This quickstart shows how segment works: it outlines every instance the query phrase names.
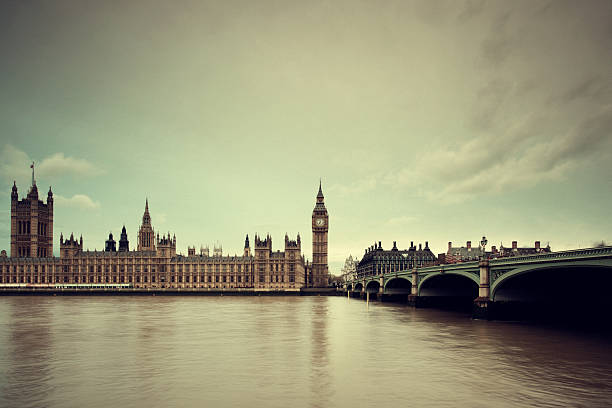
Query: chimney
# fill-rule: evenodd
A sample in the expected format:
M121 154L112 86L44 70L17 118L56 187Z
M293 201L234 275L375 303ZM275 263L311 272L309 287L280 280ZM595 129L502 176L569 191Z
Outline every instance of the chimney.
M535 249L539 251L540 249L540 241L535 241Z
M515 250L517 249L517 241L512 241L512 249Z
M468 250L471 249L471 241L467 241L466 245Z
M452 247L452 242L449 241L448 244L448 250L450 251Z
M496 246L492 246L491 248L491 252L495 254L496 252L497 254L497 250Z

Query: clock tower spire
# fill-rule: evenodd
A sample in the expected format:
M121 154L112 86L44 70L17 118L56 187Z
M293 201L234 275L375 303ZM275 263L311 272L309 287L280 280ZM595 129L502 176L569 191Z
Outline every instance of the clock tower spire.
M320 182L319 189L316 199L316 203L312 215L312 226L313 238L312 242L313 254L311 272L308 281L308 286L317 287L327 287L328 283L328 237L329 217L324 202L324 196L322 190L321 180Z

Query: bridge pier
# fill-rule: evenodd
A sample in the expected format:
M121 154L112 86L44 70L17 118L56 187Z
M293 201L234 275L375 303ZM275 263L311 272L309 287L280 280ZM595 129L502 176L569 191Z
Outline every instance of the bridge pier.
M478 297L474 300L473 317L477 319L485 319L489 320L493 318L493 302L490 296L490 267L489 260L483 259L479 261L480 280Z
M377 296L377 300L378 300L381 302L383 302L384 290L384 278L382 275L379 279L379 288Z
M407 298L407 304L413 307L418 307L418 270L419 269L415 268L412 271L412 278L411 293Z

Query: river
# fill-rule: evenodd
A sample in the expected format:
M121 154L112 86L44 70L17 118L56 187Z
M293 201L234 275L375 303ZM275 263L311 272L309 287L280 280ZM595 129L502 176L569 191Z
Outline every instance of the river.
M362 300L331 297L24 297L0 297L0 407L370 407L456 407L609 406L612 399L612 356L609 337L517 323L477 321L464 314L383 303L371 303L368 308Z

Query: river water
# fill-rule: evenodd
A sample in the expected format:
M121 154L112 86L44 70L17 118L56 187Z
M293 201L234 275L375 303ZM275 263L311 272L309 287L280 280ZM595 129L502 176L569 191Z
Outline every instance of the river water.
M227 297L0 297L0 407L396 407L407 406L430 407L609 406L612 402L612 358L610 338L515 323L476 321L463 314L373 302L368 306L361 300L338 297Z

